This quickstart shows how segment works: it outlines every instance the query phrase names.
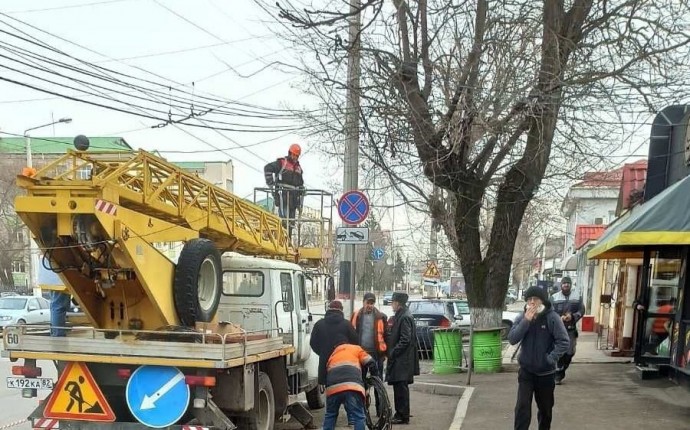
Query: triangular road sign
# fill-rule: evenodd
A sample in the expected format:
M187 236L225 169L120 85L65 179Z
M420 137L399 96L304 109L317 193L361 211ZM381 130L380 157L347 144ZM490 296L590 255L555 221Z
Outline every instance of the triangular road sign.
M423 275L424 278L440 278L440 274L435 262L430 262L428 265L426 270Z
M113 422L116 417L85 363L79 362L69 362L62 373L44 409L44 417L49 418L76 420Z

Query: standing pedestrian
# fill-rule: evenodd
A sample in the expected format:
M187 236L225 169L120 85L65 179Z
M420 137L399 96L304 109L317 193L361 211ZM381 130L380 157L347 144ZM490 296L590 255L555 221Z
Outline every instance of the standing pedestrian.
M311 334L310 343L311 348L319 357L318 382L321 385L326 385L326 369L327 363L336 346L344 343L353 344L358 344L357 334L349 321L344 317L342 301L334 300L330 302L324 318L315 323Z
M531 422L532 398L536 401L538 409L538 430L550 430L554 403L555 377L559 358L569 349L569 338L562 320L553 309L545 291L540 287L532 286L525 293L526 306L524 312L518 316L509 333L508 338L510 344L514 345L521 342L521 352L519 358L518 391L515 409L514 430L528 430Z
M559 371L556 375L556 384L560 385L575 354L578 335L577 324L584 314L585 310L582 298L578 292L572 290L572 283L571 278L566 276L561 279L561 290L551 297L552 306L556 312L561 318L569 335L570 343L569 349L559 360L558 366Z
M369 292L364 294L362 307L352 315L351 322L358 336L359 344L375 361L379 372L383 371L383 362L386 356L387 346L385 339L386 335L387 316L375 307L376 297L373 293Z
M392 296L391 306L395 314L393 319L387 341L388 359L386 374L386 381L393 386L395 413L391 422L395 424L409 424L410 414L409 385L414 382L414 376L419 374L419 361L417 351L415 321L406 306L408 298L407 293L395 292Z
M340 406L344 404L350 425L353 425L355 430L365 430L366 426L365 391L363 376L368 368L372 369L375 365L373 358L363 349L357 345L344 343L336 346L327 363L326 390L326 409L323 426L323 430L334 430L338 416Z
M375 307L376 297L372 292L366 292L363 297L363 306L356 312L352 314L351 322L358 335L359 345L373 358L375 365L370 373L376 376L383 377L383 365L387 350L386 339L386 334L387 316ZM380 400L377 392L375 392L375 399L377 415L380 415Z

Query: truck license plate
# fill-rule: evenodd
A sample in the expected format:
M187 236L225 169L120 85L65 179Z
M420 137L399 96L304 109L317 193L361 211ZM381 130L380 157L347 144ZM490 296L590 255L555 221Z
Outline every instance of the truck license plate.
M15 377L7 377L7 388L22 389L26 388L35 389L53 389L53 380L50 378L37 378Z

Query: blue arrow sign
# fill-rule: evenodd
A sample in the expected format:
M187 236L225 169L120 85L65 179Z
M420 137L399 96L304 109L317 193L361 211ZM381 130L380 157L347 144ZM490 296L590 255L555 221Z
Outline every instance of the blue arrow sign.
M347 224L356 225L361 223L367 218L369 211L369 203L367 198L361 191L349 191L342 196L338 203L338 212L342 220Z
M126 388L126 402L131 412L140 423L153 428L163 428L174 424L182 418L188 408L190 400L190 390L185 381L184 375L178 368L165 366L147 366L138 367L129 379Z
M380 260L384 257L385 253L384 249L382 248L376 248L372 250L372 258L375 260Z

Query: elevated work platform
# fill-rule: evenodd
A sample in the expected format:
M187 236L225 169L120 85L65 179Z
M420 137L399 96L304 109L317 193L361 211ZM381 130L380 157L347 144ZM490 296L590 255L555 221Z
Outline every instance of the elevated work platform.
M184 242L197 238L210 239L220 252L233 251L248 255L282 259L317 268L330 256L330 219L327 228L320 227L318 237L305 248L293 248L282 219L270 212L204 180L146 151L130 153L94 153L71 151L29 176L19 175L16 183L28 193L15 199L15 210L31 231L44 254L44 263L57 273L95 326L101 328L124 329L135 320L135 329L143 322L146 330L179 323L174 307L172 289L175 265L153 245L168 242Z

